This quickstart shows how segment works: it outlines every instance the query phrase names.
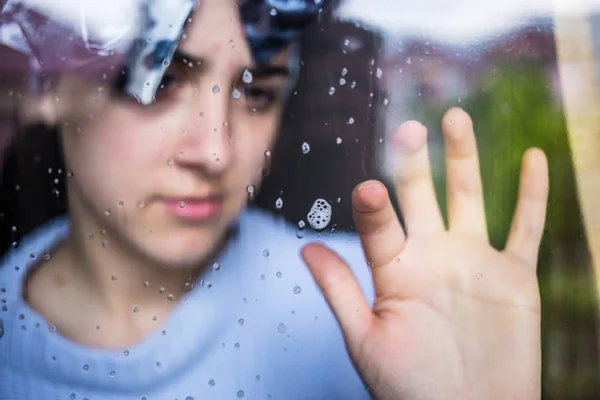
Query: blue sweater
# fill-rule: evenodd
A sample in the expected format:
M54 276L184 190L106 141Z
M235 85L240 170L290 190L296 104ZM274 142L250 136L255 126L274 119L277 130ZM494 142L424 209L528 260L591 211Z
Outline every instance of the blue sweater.
M373 299L372 281L358 239L352 235L306 233L300 240L296 235L296 228L266 213L248 210L239 218L239 232L217 258L220 268L207 268L200 283L180 301L165 323L137 346L117 351L81 346L54 332L42 316L30 308L22 299L22 288L28 270L65 238L69 231L68 218L59 218L33 232L5 257L0 268L0 400L129 400L280 399L284 400L369 399L369 395L352 365L345 349L342 335L333 315L299 254L301 247L310 241L319 240L333 248L350 263L371 303Z

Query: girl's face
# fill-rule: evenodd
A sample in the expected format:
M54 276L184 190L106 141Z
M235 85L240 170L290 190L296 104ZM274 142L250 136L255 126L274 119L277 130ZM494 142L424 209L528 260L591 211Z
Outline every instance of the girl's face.
M68 191L74 232L82 235L97 234L105 228L108 237L119 245L133 249L154 262L175 267L192 267L201 262L216 248L252 193L256 194L266 159L265 153L273 145L282 109L283 97L288 82L287 55L283 52L268 65L254 66L235 0L203 0L195 13L153 105L144 106L109 89L64 77L53 96L52 113L60 127L67 169L73 174L69 181ZM253 74L252 82L243 78L246 67Z

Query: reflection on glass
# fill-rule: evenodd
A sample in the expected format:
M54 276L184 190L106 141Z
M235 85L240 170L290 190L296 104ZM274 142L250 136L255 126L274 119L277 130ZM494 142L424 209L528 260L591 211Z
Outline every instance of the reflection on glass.
M352 0L333 2L336 9L319 11L296 45L271 54L270 42L257 40L272 18L283 18L301 2L243 1L241 14L233 1L204 0L190 18L173 59L159 59L163 74L153 104L145 106L121 90L133 72L112 68L116 83L96 71L93 78L72 73L39 88L22 79L23 61L11 57L0 77L0 148L6 148L0 194L0 242L6 255L0 274L0 355L14 364L0 371L0 398L147 399L183 398L364 399L382 394L364 365L353 365L337 322L299 254L302 247L315 240L331 246L349 263L371 305L375 298L370 271L378 266L362 253L353 216L352 188L371 178L384 182L400 221L410 218L396 197L394 170L399 151L393 144L397 128L408 119L425 124L434 186L447 225L448 187L442 119L450 107L462 107L472 117L479 153L489 240L498 251L504 248L518 197L520 161L527 148L540 147L549 159L550 194L537 271L542 301L542 399L596 399L599 393L597 296L600 268L600 213L596 206L600 176L598 127L600 123L600 6L594 1L539 1L479 2ZM495 271L473 273L475 284L486 284ZM439 341L433 360L444 360L446 347ZM405 265L403 254L393 256L391 266ZM253 58L269 53L269 61L254 65ZM422 257L441 251L433 242Z

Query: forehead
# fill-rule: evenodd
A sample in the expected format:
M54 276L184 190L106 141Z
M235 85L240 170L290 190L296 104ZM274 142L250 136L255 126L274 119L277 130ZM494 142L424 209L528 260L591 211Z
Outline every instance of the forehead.
M252 57L250 49L246 41L243 24L241 20L237 0L203 0L190 17L178 48L183 52L202 60L208 60L225 57L231 59L235 59L239 64L248 65L252 64Z
M219 64L220 69L224 67L235 69L246 67L254 67L253 57L246 37L244 25L242 21L238 4L240 0L203 0L191 16L185 30L178 48L180 52L202 61L206 64ZM289 51L286 47L278 54L269 60L268 64L287 64Z

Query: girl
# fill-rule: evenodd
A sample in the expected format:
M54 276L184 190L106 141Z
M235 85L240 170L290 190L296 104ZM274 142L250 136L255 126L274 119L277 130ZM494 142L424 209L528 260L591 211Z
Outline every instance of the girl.
M399 223L382 183L371 181L359 185L352 195L357 236L322 237L319 244L307 244L315 239L313 234L297 235L296 229L266 214L244 207L259 188L265 152L273 146L290 77L289 46L259 63L244 32L235 0L203 0L195 12L151 102L132 78L123 90L108 89L71 74L64 74L50 92L28 96L23 102L46 124L58 128L67 169L69 214L38 229L7 255L0 269L1 325L0 336L0 399L298 399L499 399L531 399L540 397L540 301L535 271L545 212L548 186L545 156L538 150L530 150L524 159L520 196L506 251L496 252L487 241L475 140L469 117L462 110L450 109L443 122L446 145L450 229L445 229L434 194L429 167L424 126L412 121L403 124L396 134L396 183L408 234ZM314 218L318 223L327 219L328 205L320 202ZM122 93L139 89L139 101Z

